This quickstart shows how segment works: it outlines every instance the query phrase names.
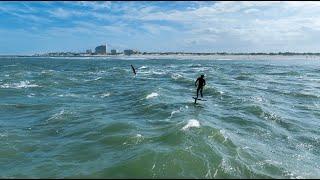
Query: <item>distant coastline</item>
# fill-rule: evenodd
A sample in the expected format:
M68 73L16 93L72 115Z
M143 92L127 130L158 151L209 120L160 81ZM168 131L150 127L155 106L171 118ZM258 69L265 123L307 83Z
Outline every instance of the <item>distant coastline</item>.
M172 55L177 56L226 56L320 56L320 53L301 53L289 52L267 53L229 53L225 52L207 53L202 53L180 52L136 52L130 55L124 55L123 53L111 54L110 53L104 54L93 54L77 53L73 53L70 52L66 53L47 53L43 54L25 55L0 55L0 57L121 57L126 56L124 57L135 56L168 56Z

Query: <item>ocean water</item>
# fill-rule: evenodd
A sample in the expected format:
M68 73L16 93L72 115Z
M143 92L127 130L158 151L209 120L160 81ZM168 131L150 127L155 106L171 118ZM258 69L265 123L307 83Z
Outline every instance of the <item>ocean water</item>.
M168 59L84 58L0 58L0 178L7 178L320 178L320 60L316 58L312 60L272 60L272 56L265 60L239 60L189 59L178 60L173 58ZM199 101L196 105L191 97L195 95L194 80L203 73L208 84L203 90L205 101ZM136 68L137 76L133 75L130 64Z

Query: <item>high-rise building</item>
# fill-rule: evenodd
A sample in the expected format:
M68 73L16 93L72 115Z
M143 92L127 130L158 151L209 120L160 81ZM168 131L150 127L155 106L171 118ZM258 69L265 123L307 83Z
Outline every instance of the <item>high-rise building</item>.
M116 53L117 53L115 49L112 49L111 51L111 55L116 55Z
M102 46L97 46L95 49L95 53L98 54L106 54L106 45L100 45Z

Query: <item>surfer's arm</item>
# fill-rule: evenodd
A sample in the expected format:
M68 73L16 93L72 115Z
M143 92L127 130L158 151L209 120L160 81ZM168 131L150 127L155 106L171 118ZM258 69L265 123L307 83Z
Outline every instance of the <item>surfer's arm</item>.
M204 87L206 85L206 81L204 79Z

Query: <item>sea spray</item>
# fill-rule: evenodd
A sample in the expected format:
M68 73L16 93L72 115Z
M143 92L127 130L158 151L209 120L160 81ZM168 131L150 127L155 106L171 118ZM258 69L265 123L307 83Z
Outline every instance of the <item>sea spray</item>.
M154 93L154 92L146 96L146 99L148 99L156 97L160 94L156 93Z
M187 130L187 129L195 127L195 128L199 128L200 126L200 125L199 121L195 119L190 119L192 120L189 120L187 124L181 129L183 130Z

